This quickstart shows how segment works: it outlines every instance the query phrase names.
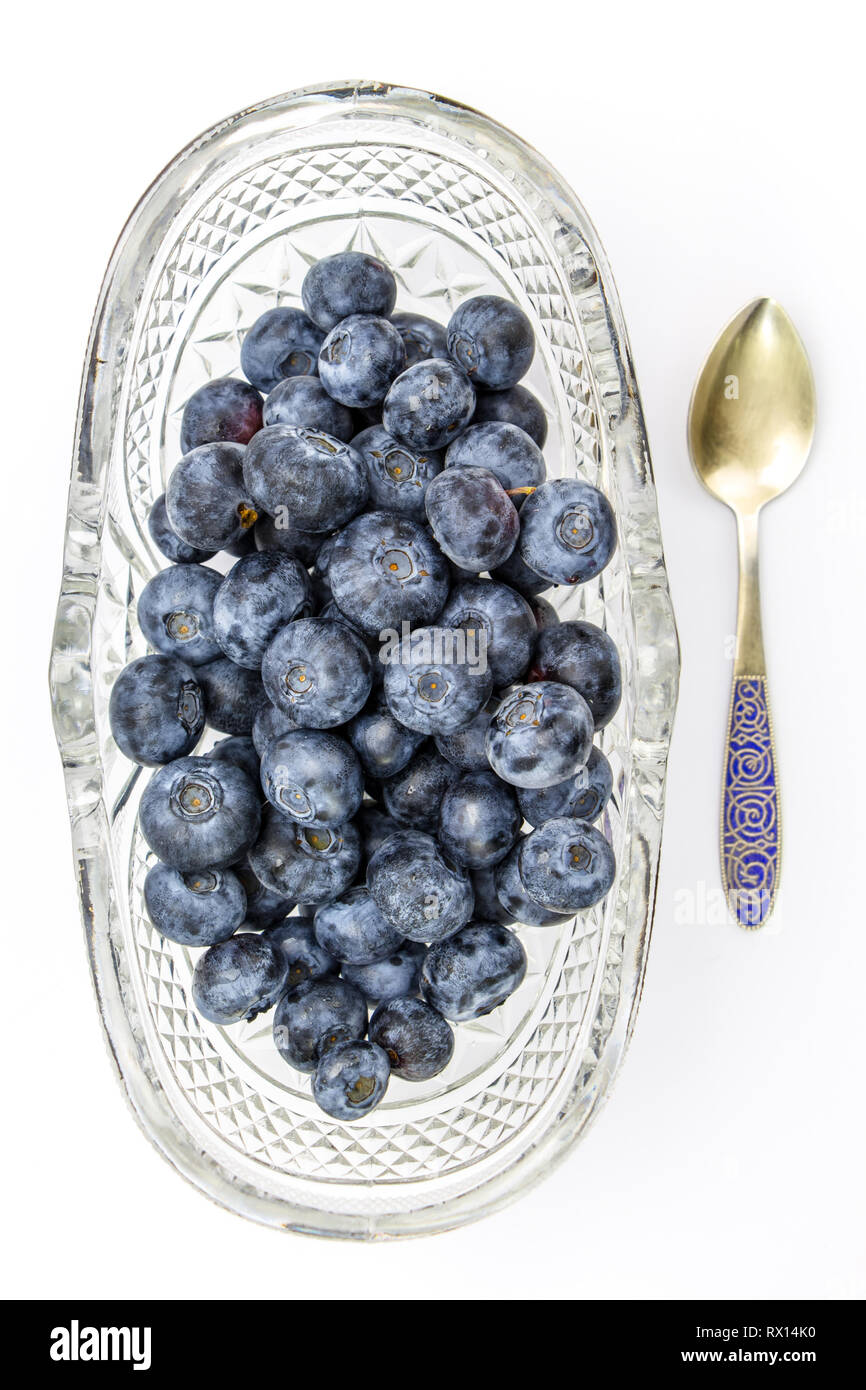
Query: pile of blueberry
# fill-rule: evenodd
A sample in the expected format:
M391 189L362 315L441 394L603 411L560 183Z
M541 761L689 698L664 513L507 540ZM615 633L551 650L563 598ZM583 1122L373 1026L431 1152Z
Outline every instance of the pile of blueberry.
M286 1063L313 1076L313 1095L327 1113L344 1121L366 1116L382 1098L391 1073L412 1082L439 1074L453 1054L453 1025L496 1009L521 984L527 957L512 924L555 925L601 900L614 881L614 853L595 825L611 793L611 767L592 739L615 713L622 693L619 657L607 633L585 621L560 622L542 591L591 579L605 567L617 543L613 513L602 492L576 479L545 480L545 413L520 382L534 355L533 333L525 313L504 298L482 295L460 304L446 328L418 314L395 313L396 283L389 269L368 255L345 252L312 265L301 288L304 310L280 306L262 315L244 338L240 360L247 379L211 380L188 400L182 418L182 456L149 517L150 535L171 564L148 582L138 604L139 625L153 651L122 670L110 699L111 732L125 756L156 770L140 798L140 830L157 860L146 876L145 903L154 926L171 941L204 949L194 968L193 999L202 1016L223 1026L274 1008L274 1040ZM227 736L205 755L194 753L206 725ZM225 577L206 563L220 550L236 558Z

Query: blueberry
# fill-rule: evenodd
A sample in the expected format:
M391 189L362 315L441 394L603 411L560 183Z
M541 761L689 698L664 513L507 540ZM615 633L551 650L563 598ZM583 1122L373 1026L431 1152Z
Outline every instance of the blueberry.
M218 572L197 564L178 564L160 571L150 579L141 594L137 608L139 625L148 642L163 654L176 656L190 665L199 665L215 659L221 654L214 630L214 599L222 581Z
M403 935L414 941L437 941L451 935L471 918L473 906L473 895L470 881L464 871L445 859L431 836L413 830L401 830L384 842L372 857L367 868L367 888L383 915L399 929Z
M427 516L439 546L455 564L474 573L491 570L505 561L514 549L520 530L520 521L515 507L496 477L488 470L470 464L457 468L446 469L430 482L426 495Z
M503 422L490 421L483 423L473 423L446 449L445 468L470 465L484 468L493 473L510 496L516 509L520 508L529 492L546 480L546 468L542 452L529 435L517 426Z
M601 832L586 822L570 817L559 817L546 822L523 839L518 850L518 867L520 878L528 895L548 911L569 913L584 910L599 902L608 892L614 880L616 867L613 850Z
M248 380L260 391L266 394L271 391L283 380L308 377L316 374L318 353L324 334L301 310L282 306L267 311L259 317L245 335L241 347L241 367Z
M503 390L514 386L528 371L534 354L535 344L531 323L525 313L509 300L494 295L481 295L466 301L459 306L447 325L448 353L467 373L475 384L494 390Z
M140 827L145 840L159 859L183 872L228 868L243 856L258 836L261 815L259 791L247 774L233 764L202 757L183 757L155 772L142 794L139 812Z
M365 461L371 504L377 508L407 516L422 524L426 522L425 495L429 481L443 469L443 458L441 452L434 450L414 452L399 442L381 425L375 425L359 433L352 442Z
M238 379L227 377L210 381L193 393L184 407L181 425L181 452L186 454L202 445L224 442L245 445L262 426L262 398L256 387Z
M390 315L396 300L396 282L390 270L372 256L357 252L343 252L318 260L306 273L301 292L305 310L315 324L328 332L349 315L365 314L386 317Z
M500 565L491 570L491 578L506 584L528 598L535 596L550 588L550 582L538 574L523 562L518 548L516 547L510 556Z
M333 399L317 376L293 376L279 384L267 397L263 411L263 422L265 427L278 424L294 426L324 433L343 442L350 442L356 430L355 418L350 408Z
M295 901L275 892L263 884L254 872L247 857L241 862L235 865L234 870L243 884L247 897L246 926L257 930L266 929L283 922L295 908Z
M109 720L112 734L121 752L134 761L151 767L168 763L191 752L203 731L205 719L205 700L203 691L193 670L178 658L159 654L142 657L130 663L121 671L114 684L109 703Z
M439 612L447 596L449 585L449 568L426 530L408 517L372 511L350 523L336 538L329 560L327 575L333 596L342 611L366 633L372 636L389 629L399 631L403 622L415 624L431 621Z
M372 662L365 644L348 625L320 619L300 619L282 629L267 648L262 665L262 676L267 694L273 703L302 727L331 728L352 718L365 704L372 687Z
M369 1035L371 1042L379 1046L386 1052L393 1073L405 1080L412 1081L427 1080L443 1071L451 1059L454 1048L454 1033L440 1012L425 1000L412 997L396 997L380 1004L369 1022Z
M454 733L445 735L439 734L435 735L435 743L438 750L446 760L462 771L488 771L490 767L486 749L486 734L492 717L498 708L500 701L495 697L488 701L469 724L464 728Z
M530 673L533 680L552 680L571 686L581 694L589 706L597 729L604 727L618 710L622 694L621 665L616 645L606 632L592 623L575 619L547 628L538 635Z
M522 509L519 553L525 563L551 583L575 584L585 582L600 573L610 560L617 543L616 527L612 509L605 495L592 485L573 479L561 478L543 483L526 501Z
M253 740L247 735L235 735L221 740L206 754L210 759L221 761L225 760L246 772L254 784L258 784L260 773L260 759Z
M359 833L350 822L340 827L324 828L301 826L269 805L263 814L261 834L250 850L250 864L257 877L273 892L296 901L317 905L334 900L346 890L354 879L360 865L361 854Z
M462 582L454 587L438 619L441 626L484 635L487 665L492 673L494 685L499 688L509 685L523 676L529 664L538 630L531 609L524 597L506 585L490 580L476 579Z
M598 748L593 747L586 765L570 778L546 788L532 789L518 789L518 803L525 819L534 827L541 826L545 821L560 817L573 817L589 822L597 820L602 813L612 793L612 772L608 760Z
M525 888L519 870L518 856L525 837L521 837L506 857L493 869L493 883L496 896L511 919L528 926L541 927L559 925L567 921L570 914L556 913L543 907L530 897Z
M259 761L261 759L269 742L274 738L299 727L289 715L278 709L268 700L258 711L253 722L252 731L252 741ZM257 760L256 778L261 775Z
M516 425L531 437L539 448L543 448L547 439L548 427L545 411L537 399L527 388L519 384L507 389L497 391L479 390L473 422L502 421Z
M251 1020L274 1005L286 989L287 963L278 948L258 935L242 934L209 947L198 960L193 973L192 990L193 1000L199 1013L214 1023L225 1025L242 1020Z
M316 1069L312 1089L314 1098L321 1109L335 1119L350 1122L367 1116L381 1101L386 1091L389 1078L389 1065L387 1056L381 1048L365 1041L340 1043L327 1051L321 1058Z
M256 548L263 552L276 550L295 557L307 568L313 565L325 537L322 533L305 532L289 524L288 519L282 513L278 521L265 514L260 515L253 528Z
M499 776L514 786L532 788L545 787L573 776L587 762L592 744L593 726L591 713L583 698L570 687L554 682L537 682L517 686L506 695L487 732L487 750L490 763Z
M243 473L245 448L235 443L217 443L199 447L185 454L176 465L169 479L166 492L167 515L172 528L186 542L203 550L214 552L225 548L256 523L258 514L244 483Z
M466 773L443 796L440 809L438 838L443 850L460 865L472 870L493 866L505 857L517 838L522 820L514 791L491 772Z
M414 994L418 991L421 967L426 953L424 944L406 940L391 956L383 960L362 965L344 964L342 970L343 977L355 985L364 995L367 1000L377 1003L394 998Z
M357 314L344 319L331 330L323 343L319 356L319 376L328 393L343 405L360 409L374 406L383 400L393 380L406 368L406 355L403 341L395 327L387 319Z
M497 893L495 879L498 866L472 871L471 878L475 899L475 915L478 920L496 922L508 926L516 920L514 914L507 909Z
M279 630L297 617L309 615L312 605L311 585L307 572L297 559L278 551L252 553L238 561L219 584L213 607L214 631L222 652L237 664L253 670L259 670L265 650Z
M337 901L318 907L314 921L317 941L337 960L354 965L365 965L384 960L391 956L403 941L402 933L382 915L365 887L351 888Z
M354 816L363 799L363 776L357 756L345 740L330 733L309 729L299 729L276 736L267 744L261 761L261 782L268 799L276 809L300 824L316 826L340 826Z
M434 833L438 830L439 809L443 796L458 780L460 771L428 745L420 749L402 771L382 783L382 797L389 815L398 825Z
M148 515L148 529L153 540L163 555L173 563L186 564L201 564L213 557L214 551L200 549L182 540L172 528L167 516L165 492L153 504Z
M290 1065L303 1072L314 1072L320 1054L340 1042L363 1038L367 1030L367 1012L365 1000L360 991L348 981L336 977L303 982L282 997L275 1012L273 1023L274 1040L281 1055Z
M391 778L402 771L410 761L424 736L408 729L393 716L382 694L372 696L364 709L351 720L346 729L347 736L358 757L365 772L375 779Z
M400 643L397 652L390 656L385 672L384 689L389 708L398 720L409 728L425 734L452 733L469 725L490 697L493 687L493 675L479 661L477 648L470 645L469 634L438 627L419 627Z
M557 625L560 621L557 611L549 601L542 597L535 595L527 600L533 613L538 633Z
M328 532L344 525L364 506L368 493L366 471L362 458L351 446L325 433L290 425L272 425L261 431L247 449L244 464L245 483L258 506L274 516L277 525L285 524L309 532Z
M159 932L170 940L186 946L207 946L229 938L245 920L246 895L240 879L230 870L217 871L207 870L182 874L176 868L157 862L148 872L144 886L144 898L149 917Z
M250 735L256 714L267 702L259 671L239 666L227 657L223 656L196 669L196 676L204 692L208 724L217 731L233 735Z
M406 369L392 384L385 398L382 413L382 422L387 431L400 442L417 452L443 448L469 423L475 408L475 394L469 378L459 367L443 358L431 358Z
M498 1007L519 987L525 975L527 962L524 948L515 934L500 923L476 922L467 926L447 940L430 947L421 972L421 990L423 997L448 1019L457 1022L478 1018Z
M293 917L267 929L262 936L280 949L288 965L288 990L293 990L303 982L336 977L339 973L339 962L322 947L316 939L312 924L297 917Z
M428 317L410 312L399 312L391 314L391 321L398 331L403 341L406 353L406 366L410 367L430 358L447 358L447 333L444 327Z
M357 817L357 823L360 829L365 859L369 860L384 841L401 828L396 820L382 811L381 807L374 801L364 801Z

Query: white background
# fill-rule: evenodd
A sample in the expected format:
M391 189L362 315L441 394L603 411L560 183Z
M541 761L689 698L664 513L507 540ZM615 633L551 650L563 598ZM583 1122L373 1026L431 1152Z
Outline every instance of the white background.
M99 3L18 7L6 19L3 257L3 755L2 1146L4 1293L14 1296L437 1298L860 1297L864 1295L862 1000L864 968L862 741L864 486L863 74L856 6L779 4L482 4L459 0L236 4L149 0L146 6ZM174 1175L135 1128L110 1070L94 1007L77 910L60 767L50 730L46 675L79 376L93 304L114 239L142 190L183 143L232 111L290 88L354 75L434 89L483 109L541 149L576 190L599 229L619 285L643 394L684 659L654 937L642 1010L626 1067L596 1128L550 1179L506 1212L458 1233L383 1247L336 1245L261 1230L213 1206ZM725 644L735 619L734 521L693 480L683 440L691 382L714 335L746 300L767 292L785 304L811 351L821 419L811 462L798 487L769 511L762 536L765 622L785 809L784 889L773 928L749 935L719 917L717 857L718 788L730 673Z

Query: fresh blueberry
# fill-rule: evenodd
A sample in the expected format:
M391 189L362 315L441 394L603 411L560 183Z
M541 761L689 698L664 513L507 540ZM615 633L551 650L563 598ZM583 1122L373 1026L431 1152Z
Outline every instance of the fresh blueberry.
M218 571L196 564L181 564L168 567L153 576L142 591L137 608L139 625L148 642L163 654L176 656L193 667L214 660L222 654L214 631L214 601L222 580Z
M235 865L234 870L243 884L247 897L246 926L256 930L266 929L283 922L295 908L295 901L274 892L263 884L252 869L247 857L241 862Z
M618 710L622 694L621 664L615 643L604 630L587 621L573 620L546 628L538 636L530 673L533 680L552 680L571 686L584 697L592 713L596 729L604 727Z
M232 558L239 559L256 552L257 548L255 540L255 523L243 532L239 539L228 544L225 548L226 554Z
M407 827L435 834L438 828L439 810L443 795L458 781L459 770L429 746L420 749L401 772L383 782L381 795L390 817L401 827Z
M243 474L245 447L234 443L216 443L203 445L185 454L175 467L169 479L166 492L166 505L169 522L177 534L189 544L210 552L221 550L240 538L257 521L258 513L245 486Z
M196 669L196 676L204 692L208 724L217 731L232 735L250 735L256 713L268 702L259 671L239 666L227 657L223 656Z
M271 425L259 433L246 451L243 466L245 483L257 505L272 515L277 526L283 524L310 532L329 532L346 524L366 503L368 492L366 470L362 458L351 446L325 433L291 425Z
M241 367L246 377L260 392L269 393L284 379L304 378L316 374L318 353L324 334L301 310L282 306L267 311L259 317L245 335L241 347Z
M328 332L349 315L372 315L388 318L396 302L396 282L390 270L373 256L357 252L342 252L319 260L306 272L301 291L304 308L312 321Z
M366 463L371 504L377 508L407 516L422 524L426 522L425 493L430 480L443 470L443 457L440 451L414 452L399 442L381 425L375 425L359 433L352 442Z
M427 489L425 502L428 519L440 548L455 564L474 573L491 570L503 563L514 550L520 530L519 516L511 500L491 471L471 465L447 469L432 480Z
M387 319L358 314L344 319L331 330L323 343L319 356L319 376L328 393L344 406L362 409L376 405L383 400L393 380L406 368L406 355L402 338L396 329Z
M364 995L367 1000L375 1003L416 993L419 985L421 967L426 953L425 944L406 940L391 956L386 959L362 965L344 964L342 970L343 977L355 985Z
M219 584L213 606L214 631L221 651L236 664L259 671L266 648L279 630L299 616L308 616L312 606L311 584L307 572L297 559L278 551L264 551L249 555L238 561Z
M384 842L371 859L367 868L367 888L383 915L408 938L415 941L437 941L451 935L471 918L474 902L471 884L465 872L445 859L431 836L416 831L401 830Z
M546 822L523 839L518 849L518 866L520 878L528 895L548 911L569 913L584 910L599 902L609 891L615 876L616 865L613 850L601 832L586 822L570 817L559 817Z
M538 633L557 625L560 621L559 615L553 605L545 598L535 595L527 600L533 613Z
M493 866L505 857L517 838L521 823L515 792L492 772L465 773L443 796L440 809L438 838L443 850L460 865L473 870Z
M257 711L252 728L252 740L257 756L257 760L261 759L269 742L276 737L299 727L291 717L277 708L269 700ZM260 769L257 761L256 778L260 777Z
M185 455L202 445L224 442L245 445L262 426L262 397L258 390L247 382L229 377L211 380L192 394L184 408L181 425L181 451Z
M253 529L256 548L262 552L276 550L295 557L307 568L313 565L324 539L324 534L303 531L289 524L288 519L282 513L278 521L263 513L257 520Z
M285 958L288 966L288 990L293 990L303 982L336 977L340 972L339 962L322 947L316 939L312 924L297 917L293 917L265 930L262 937L277 946Z
M525 598L508 586L491 580L476 579L462 582L454 587L438 619L441 626L483 635L487 664L493 676L494 686L500 689L523 677L529 664L538 630L531 609Z
M522 385L518 384L508 389L497 391L479 390L473 422L501 421L516 425L532 438L539 448L543 448L547 439L548 427L545 411L534 395Z
M366 646L350 627L341 623L307 618L297 620L281 630L267 648L262 665L262 677L266 691L273 704L303 727L330 728L348 721L364 706L372 688L372 662Z
M560 478L542 484L525 502L521 512L519 554L526 564L551 583L575 584L585 582L600 573L610 560L617 543L616 525L610 504L604 494L591 485L571 478Z
M434 741L438 750L447 761L453 764L455 768L465 772L478 771L488 771L490 767L486 749L486 735L491 719L498 709L500 701L495 696L485 705L465 728L452 734L445 735L437 734Z
M521 837L506 857L493 869L493 885L497 897L510 918L527 926L540 927L559 925L567 921L570 914L557 913L544 908L529 896L523 884L519 869L518 856L525 837ZM495 920L499 920L499 914L495 914Z
M517 305L499 296L481 295L466 301L459 306L447 325L448 353L467 373L473 382L488 389L503 390L514 386L528 371L535 351L534 333L528 317Z
M546 468L542 452L529 435L517 426L503 422L472 423L446 450L445 468L469 466L483 467L493 473L510 496L515 508L519 510L528 494L546 480Z
M529 598L537 595L550 587L550 582L528 567L521 557L519 550L516 546L510 556L500 565L491 570L491 578L509 586Z
M320 1108L334 1119L349 1122L366 1117L381 1101L387 1089L390 1069L387 1056L380 1047L362 1040L353 1042L342 1042L325 1052L318 1063L312 1086L313 1096Z
M204 757L183 757L162 768L152 776L141 797L139 819L144 839L159 859L182 872L227 868L240 859L255 841L259 831L261 812L260 792L247 774L233 764Z
M335 978L304 981L282 997L274 1014L273 1035L277 1048L286 1062L302 1072L314 1072L320 1055L339 1042L361 1039L367 1031L367 1011L364 997L356 987L346 980Z
M345 740L327 732L302 728L279 735L267 744L261 761L261 782L268 799L276 809L300 824L315 826L340 826L354 816L363 799L363 776L357 755Z
M287 978L287 963L276 946L257 935L248 933L239 935L209 947L198 960L193 973L192 986L193 1000L199 1013L214 1023L227 1025L244 1019L248 1021L271 1008L285 991Z
M400 632L403 621L413 624L429 622L438 614L447 596L449 584L449 568L425 528L406 517L373 510L350 523L336 538L328 563L327 576L333 596L342 611L367 634L373 636L388 629Z
M121 752L133 761L149 766L159 766L191 753L203 730L205 719L205 700L203 691L193 670L178 658L159 654L142 657L130 663L121 671L114 684L109 703L109 720L112 734Z
M260 756L257 751L253 739L245 735L234 735L219 741L206 756L217 761L225 760L242 769L252 780L254 784L258 784L260 773Z
M469 423L475 408L475 394L468 376L453 363L443 358L431 358L408 368L392 384L385 398L382 413L382 424L392 436L415 452L424 452L444 448Z
M410 312L399 312L391 314L391 321L401 335L406 352L406 366L410 367L430 358L447 358L447 333L444 327L428 317Z
M148 872L144 886L144 898L149 917L159 932L170 940L186 946L207 946L229 938L245 920L246 895L240 879L231 870L217 871L207 870L183 874L169 865L157 863Z
M499 866L472 871L471 878L475 899L475 915L478 920L496 922L506 925L512 924L516 919L512 912L507 909L497 893L495 878Z
M524 949L516 934L497 922L473 922L445 941L434 944L428 951L421 973L421 991L424 998L446 1018L456 1022L474 1019L489 1013L503 1003L520 985L525 975L527 963Z
M401 828L398 822L384 812L375 801L364 801L357 817L357 823L361 832L364 857L368 861L382 844Z
M593 726L591 712L582 697L570 687L554 682L537 682L517 686L506 695L491 723L487 735L487 750L490 764L500 777L514 786L532 788L545 787L573 776L587 762L592 744Z
M164 492L154 503L148 515L148 529L153 540L163 555L173 563L184 564L202 564L211 558L215 552L211 550L203 550L189 544L181 539L174 530L169 522L166 507L166 497Z
M440 1012L425 1000L409 996L392 998L380 1004L372 1015L369 1026L369 1039L386 1052L393 1073L405 1080L413 1081L427 1080L439 1074L448 1065L454 1050L454 1033Z
M469 647L469 634L438 627L419 627L400 643L397 652L390 656L385 672L384 689L389 709L402 724L423 734L452 733L469 725L489 699L493 688L493 674L477 660L477 650Z
M257 877L273 892L296 901L318 905L338 898L353 882L361 861L360 836L352 823L340 827L324 828L301 826L269 805L263 814L261 834L249 852L250 865Z
M586 765L570 778L545 788L533 789L517 789L518 802L524 818L535 828L549 820L561 817L572 817L589 822L597 820L602 813L612 793L612 772L608 760L598 748L593 747Z
M267 397L263 411L263 421L265 428L277 424L294 426L324 433L343 442L351 441L356 429L355 417L350 409L332 397L317 376L293 376L279 384Z
M358 886L350 889L337 901L320 906L316 913L314 922L317 941L336 959L354 965L364 965L388 959L403 942L402 933L382 915L366 888Z
M424 736L408 729L395 718L382 695L373 695L363 710L350 721L346 730L347 736L358 757L365 772L375 779L391 778L402 771L410 761Z

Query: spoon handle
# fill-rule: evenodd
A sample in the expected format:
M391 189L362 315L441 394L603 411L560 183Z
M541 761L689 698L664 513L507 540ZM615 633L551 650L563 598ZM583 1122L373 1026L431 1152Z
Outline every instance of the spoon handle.
M781 849L779 791L762 636L758 558L758 515L737 516L740 564L736 654L724 760L721 825L721 859L723 886L729 907L741 926L750 930L762 926L771 913L778 884Z

